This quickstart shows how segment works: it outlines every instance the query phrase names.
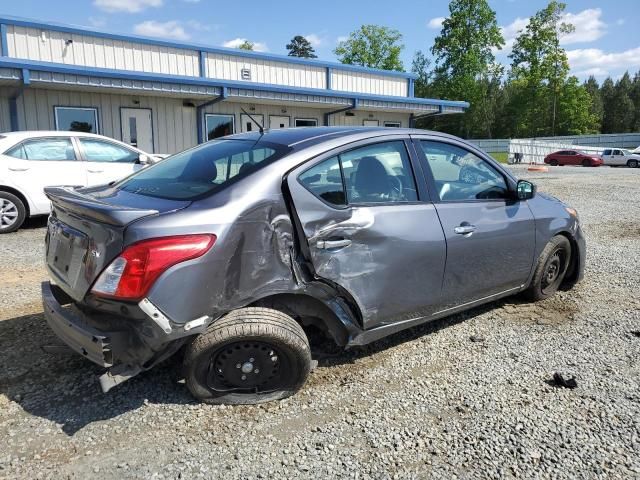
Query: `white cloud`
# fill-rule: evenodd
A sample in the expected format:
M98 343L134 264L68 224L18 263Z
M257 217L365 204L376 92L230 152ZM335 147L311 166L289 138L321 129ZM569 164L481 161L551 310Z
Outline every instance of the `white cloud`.
M303 36L310 42L313 47L317 47L323 44L324 43L324 39L318 35L311 33L313 34L308 34Z
M117 12L121 11L131 13L137 13L149 7L161 7L163 3L163 0L94 0L93 5L100 9L109 12Z
M349 38L349 36L338 36L336 40L336 43L339 43L347 41Z
M571 13L567 13L563 15L562 21L574 25L575 32L561 36L561 43L564 45L579 43L585 43L594 41L605 35L607 26L601 19L602 15L602 10L598 8L594 9L587 9L575 14ZM505 45L502 52L509 53L512 49L516 38L527 26L529 22L529 18L523 18L517 17L511 24L501 27L502 34L505 40Z
M182 0L186 3L198 3L202 0Z
M159 22L152 20L148 20L134 26L134 31L136 34L155 37L169 38L179 40L186 40L190 38L190 35L186 33L182 25L176 21Z
M246 41L249 41L245 38L237 38L230 40L223 43L222 46L228 48L237 48L241 45ZM254 51L263 52L269 51L266 44L262 42L252 42Z
M436 30L441 29L442 25L446 18L442 17L436 17L431 19L430 19L427 24L428 28Z
M566 52L571 68L578 74L584 72L597 72L602 75L607 75L611 70L621 69L625 70L630 69L640 68L640 46L626 51L607 53L598 48L569 50Z
M576 14L568 13L563 16L563 22L570 23L575 27L575 31L569 34L562 36L561 43L565 45L591 42L597 40L606 34L607 25L601 20L602 11L599 7L594 9L587 9Z

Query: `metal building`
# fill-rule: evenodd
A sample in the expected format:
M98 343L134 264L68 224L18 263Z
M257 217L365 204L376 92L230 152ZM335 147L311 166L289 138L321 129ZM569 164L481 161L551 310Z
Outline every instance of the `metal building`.
M467 102L446 101L414 97L414 75L403 72L391 72L335 63L240 50L179 43L135 36L118 35L78 27L0 16L0 132L14 130L58 130L80 129L116 138L153 153L174 153L203 141L233 132L249 131L258 128L244 110L267 128L300 127L318 125L375 125L391 127L408 127L418 116L463 112L468 106Z

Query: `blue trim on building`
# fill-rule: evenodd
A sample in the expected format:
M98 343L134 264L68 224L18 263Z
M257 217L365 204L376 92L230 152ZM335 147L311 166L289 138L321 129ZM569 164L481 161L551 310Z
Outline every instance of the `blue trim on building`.
M30 81L30 73L29 69L25 68L23 68L22 71L22 80L23 86L29 86L31 82Z
M199 51L199 73L200 77L207 77L206 66L206 56L207 58L206 52L202 51Z
M414 79L410 78L409 80L408 78L408 97L410 98L414 98L415 94L415 83Z
M327 90L331 90L333 89L332 82L332 76L333 70L331 67L327 67L326 72L326 88Z
M416 98L400 97L353 93L331 90L281 86L249 82L231 81L197 77L192 77L173 75L156 74L89 67L85 67L18 59L0 59L0 67L25 69L58 73L74 74L84 76L103 78L110 78L167 83L177 83L181 84L244 89L252 89L272 92L342 98L367 100L398 103L402 104L435 105L469 108L469 102Z
M324 126L330 126L329 124L330 118L332 115L352 110L357 108L359 103L357 98L352 99L352 105L336 110L324 113Z
M116 34L99 30L92 30L84 27L68 25L52 22L44 22L12 16L1 16L0 23L32 28L55 30L60 32L98 37L116 40L185 49L266 60L290 63L295 63L319 67L332 67L337 69L405 78L417 78L415 74L408 72L403 72L375 69L326 61L281 55L237 49L185 43L161 40L144 36Z
M205 118L203 114L206 107L223 101L228 98L228 91L226 87L223 87L222 90L221 95L196 107L197 127L197 143L199 144L204 142L204 134L205 126L204 124Z
M4 57L8 57L8 47L7 30L7 26L5 23L1 23L0 26L0 39L1 45L0 56Z

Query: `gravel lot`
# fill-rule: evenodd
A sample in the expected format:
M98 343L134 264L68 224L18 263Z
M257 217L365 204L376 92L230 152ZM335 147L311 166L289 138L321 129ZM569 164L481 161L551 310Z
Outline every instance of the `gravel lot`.
M557 167L545 174L530 174L518 166L520 176L535 179L540 188L567 201L579 210L588 242L588 263L585 281L575 289L533 306L512 298L394 336L363 349L321 358L307 385L296 397L252 408L197 405L179 379L177 366L169 364L143 374L103 396L94 375L101 370L74 354L47 354L39 347L58 342L43 321L38 282L44 279L43 254L44 220L32 221L20 232L0 237L1 272L0 334L0 478L313 478L334 476L360 478L640 478L640 332L640 303L639 299L640 170ZM573 390L555 387L547 383L555 370L576 376L579 387Z

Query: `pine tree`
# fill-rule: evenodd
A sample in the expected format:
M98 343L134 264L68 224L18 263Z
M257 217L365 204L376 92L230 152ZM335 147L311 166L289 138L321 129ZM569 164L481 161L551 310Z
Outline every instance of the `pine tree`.
M289 56L307 58L318 58L312 45L305 37L300 35L296 35L286 46Z

